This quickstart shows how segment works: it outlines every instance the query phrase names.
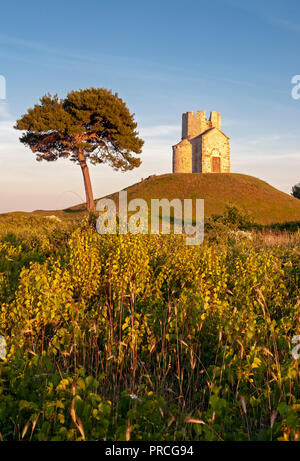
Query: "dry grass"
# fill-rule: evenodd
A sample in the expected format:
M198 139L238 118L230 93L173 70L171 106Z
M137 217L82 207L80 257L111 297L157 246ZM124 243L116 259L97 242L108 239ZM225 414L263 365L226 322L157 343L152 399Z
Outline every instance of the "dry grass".
M271 247L280 245L281 246L288 247L298 245L300 245L300 231L293 233L286 231L277 232L267 231L268 232L256 233L255 238L259 240L262 245L266 247Z
M205 199L205 218L209 217L215 214L220 215L224 213L226 204L234 205L254 218L255 223L264 225L300 221L300 200L276 189L258 178L240 174L204 174L200 173L186 174L179 173L154 176L127 188L128 200L135 198L144 198L149 205L152 198L165 198L169 199L178 198L182 200L186 198L197 199ZM108 196L118 202L118 195L116 193Z

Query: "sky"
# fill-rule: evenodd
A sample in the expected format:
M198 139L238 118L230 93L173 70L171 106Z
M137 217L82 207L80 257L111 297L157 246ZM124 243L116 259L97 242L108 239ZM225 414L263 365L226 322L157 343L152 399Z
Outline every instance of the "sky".
M60 209L85 201L81 168L64 158L54 162L37 162L33 153L19 142L20 133L13 128L15 121L47 93L56 94L63 98L71 90L92 87L103 87L116 91L135 115L140 135L145 141L141 157L142 166L129 172L115 172L107 165L89 166L95 197L101 197L129 186L152 174L171 173L172 148L181 138L181 115L185 111L214 110L222 114L222 129L231 139L231 172L253 175L290 194L292 186L300 181L300 101L292 98L292 76L300 74L300 0L216 0L212 2L200 0L94 0L87 2L72 0L26 0L1 3L0 54L0 73L6 80L6 99L1 99L1 78L0 83L0 212L43 209Z

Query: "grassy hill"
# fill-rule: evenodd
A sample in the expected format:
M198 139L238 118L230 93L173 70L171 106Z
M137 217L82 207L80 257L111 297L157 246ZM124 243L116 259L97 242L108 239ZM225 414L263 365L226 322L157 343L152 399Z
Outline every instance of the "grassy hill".
M234 204L252 216L257 223L262 224L269 224L286 222L291 221L300 221L300 200L292 197L285 193L280 191L263 181L251 176L240 174L204 174L198 173L190 174L182 173L152 176L141 182L127 188L128 200L135 198L142 198L146 200L149 206L151 198L168 198L166 199L178 198L182 200L185 198L201 198L205 200L205 216L207 217L213 214L222 214L227 203ZM117 201L118 197L118 193L108 196Z
M300 221L300 200L280 191L263 181L251 176L240 174L203 174L199 173L189 174L167 174L158 176L154 175L142 181L127 188L128 200L135 198L144 198L150 204L151 198L178 198L182 200L186 198L196 199L201 198L205 200L205 216L209 217L213 214L222 214L226 204L234 204L252 216L258 224L270 224L287 222ZM33 213L43 215L55 215L61 218L71 218L75 219L83 217L86 213L84 204L81 204L64 210L52 210L48 211L38 210ZM118 193L108 195L118 203Z

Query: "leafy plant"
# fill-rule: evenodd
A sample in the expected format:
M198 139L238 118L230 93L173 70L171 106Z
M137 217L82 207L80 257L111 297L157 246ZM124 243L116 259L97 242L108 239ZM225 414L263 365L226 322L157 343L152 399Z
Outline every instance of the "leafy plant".
M97 235L92 220L86 219L79 226L71 222L52 222L42 217L31 218L15 217L0 228L0 334L6 338L7 357L0 361L0 439L10 440L299 440L299 374L298 363L291 354L291 340L299 331L300 234L296 234L286 242L266 243L265 234L252 233L251 238L232 237L232 228L220 222L218 239L209 235L202 246L185 246L185 237L173 235Z

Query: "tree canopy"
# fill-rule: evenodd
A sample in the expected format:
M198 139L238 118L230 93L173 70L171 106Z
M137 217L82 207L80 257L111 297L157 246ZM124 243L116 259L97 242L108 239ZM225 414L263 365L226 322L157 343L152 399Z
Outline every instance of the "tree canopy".
M115 170L127 171L140 166L141 159L133 154L141 154L143 142L138 136L137 127L134 117L118 94L103 88L89 88L84 90L72 91L63 99L59 99L57 95L52 96L48 94L40 98L40 103L29 109L16 123L15 128L26 132L21 136L20 141L31 149L36 154L37 160L55 161L59 158L68 158L72 161L80 164L83 172L88 209L94 209L94 201L87 163L88 159L92 164L107 163Z
M292 190L292 194L290 194L296 198L300 199L300 182L298 183L294 186L293 186Z

